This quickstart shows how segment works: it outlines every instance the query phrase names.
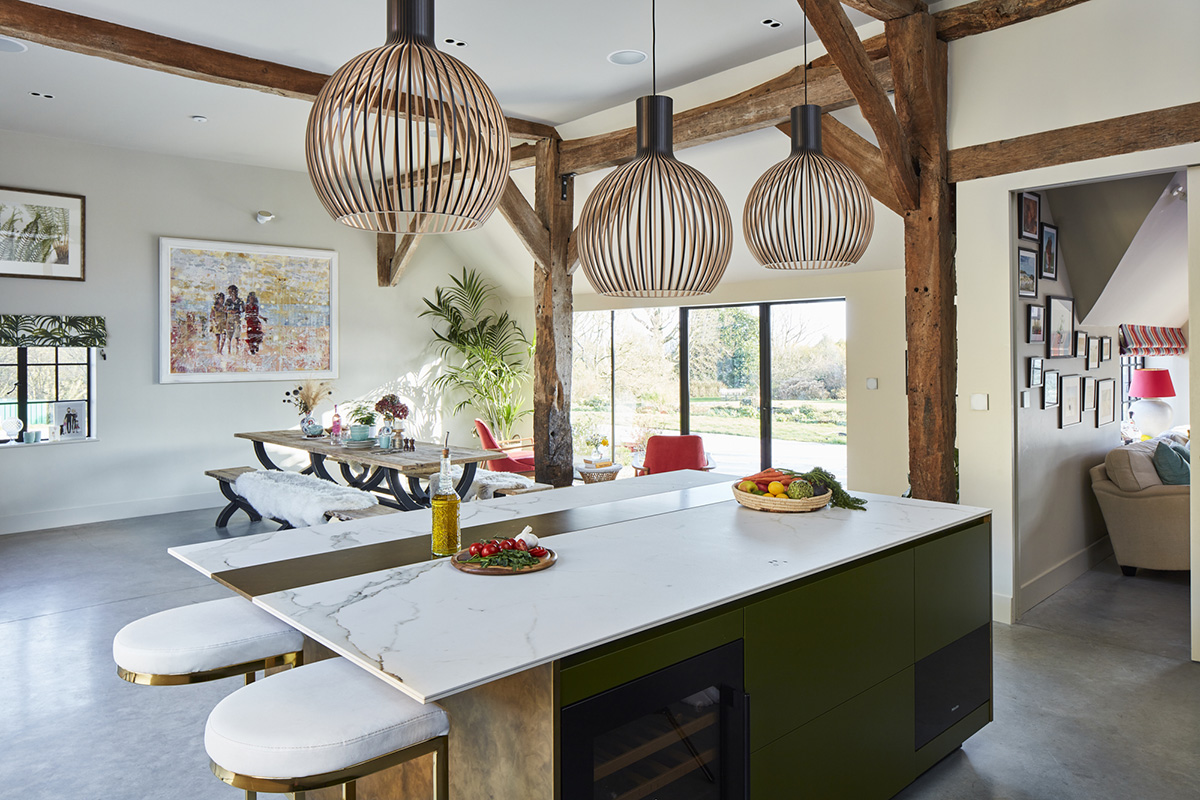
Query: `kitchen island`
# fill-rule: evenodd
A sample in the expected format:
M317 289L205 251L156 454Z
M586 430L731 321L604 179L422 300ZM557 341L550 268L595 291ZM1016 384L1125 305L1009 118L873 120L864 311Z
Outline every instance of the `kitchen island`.
M721 751L689 749L694 768L713 784L726 780L724 759L747 762L752 797L889 797L990 719L990 519L987 510L866 494L866 512L829 508L809 514L771 514L743 509L731 499L732 476L679 472L464 505L464 541L515 533L528 523L560 556L552 570L512 577L465 576L444 560L428 561L428 510L173 549L171 553L234 589L320 643L420 701L440 701L451 714L451 790L454 797L577 797L564 770L579 742L562 740L583 704L631 682L731 644L740 675L710 700L729 718L728 697L749 694L749 713L734 727L740 738Z

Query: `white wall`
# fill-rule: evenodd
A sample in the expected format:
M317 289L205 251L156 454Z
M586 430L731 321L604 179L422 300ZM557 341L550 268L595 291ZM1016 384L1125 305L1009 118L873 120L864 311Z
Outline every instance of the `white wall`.
M350 400L392 381L407 398L422 436L440 431L445 418L440 404L424 395L430 376L421 372L432 359L428 319L417 319L422 299L464 263L436 237L426 237L398 288L376 287L375 237L334 223L317 201L306 174L154 155L0 131L0 185L86 195L86 282L0 279L0 313L100 314L108 320L107 360L97 360L97 441L33 447L0 447L0 533L4 533L223 504L214 481L202 475L205 469L256 464L249 442L232 439L233 432L292 427L297 418L282 401L287 382L158 385L158 237L167 236L335 249L340 254L340 377L335 381L337 399ZM470 445L473 415L465 414L450 422L451 440ZM532 306L522 300L511 307L531 334ZM254 220L256 209L271 209L278 219L264 226Z
M847 304L847 480L852 489L898 495L908 487L907 407L905 393L905 364L904 273L902 269L858 273L769 271L764 269L762 279L722 284L701 302L665 303L661 305L700 305L845 297ZM590 294L576 296L576 311L647 306L645 301L621 301ZM879 380L878 390L866 390L868 376ZM575 281L587 281L578 272Z
M1193 578L1191 597L1191 655L1193 661L1200 661L1200 592L1196 589L1195 576L1200 573L1200 499L1192 493L1190 513L1191 551L1191 574ZM1200 309L1200 203L1192 199L1188 208L1189 254L1189 283L1188 294L1190 307ZM1200 418L1196 412L1200 411L1200 370L1195 378L1189 376L1189 404L1192 397L1198 398L1197 404L1189 406L1193 410L1191 417ZM1200 187L1200 166L1192 166L1188 171L1188 187ZM1199 153L1189 163L1196 164L1200 159Z

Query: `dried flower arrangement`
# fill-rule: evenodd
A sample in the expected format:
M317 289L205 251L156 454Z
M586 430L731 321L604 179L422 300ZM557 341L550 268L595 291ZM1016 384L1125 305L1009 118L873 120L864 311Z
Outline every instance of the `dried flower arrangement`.
M295 406L302 415L309 415L325 397L332 395L332 383L328 381L307 380L295 389L285 393L284 403L289 403Z
M407 405L401 402L399 398L396 394L386 394L375 405L375 411L383 415L389 424L395 420L402 420L407 418L409 413L409 409Z

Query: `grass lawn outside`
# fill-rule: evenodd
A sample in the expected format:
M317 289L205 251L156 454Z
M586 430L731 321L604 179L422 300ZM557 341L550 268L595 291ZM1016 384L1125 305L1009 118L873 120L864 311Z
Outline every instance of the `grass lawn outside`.
M840 418L843 422L810 422L790 419L777 413L772 423L772 437L779 440L842 445L846 444L844 417L845 401L784 401L776 405L776 411L807 405L827 414L830 419ZM709 433L741 436L757 439L760 433L759 418L755 417L722 416L715 413L705 413L718 405L728 408L735 408L727 403L692 405L691 432L699 434ZM667 414L635 413L631 426L636 429L673 432L678 430L678 412ZM590 426L593 430L606 431L610 419L608 411L574 408L571 415L578 426ZM629 436L621 431L626 425L618 425L618 443Z

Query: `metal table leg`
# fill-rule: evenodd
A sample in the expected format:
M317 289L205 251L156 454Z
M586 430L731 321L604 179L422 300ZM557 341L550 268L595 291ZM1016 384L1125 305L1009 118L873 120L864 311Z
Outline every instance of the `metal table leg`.
M400 507L405 511L414 510L418 510L424 507L412 496L405 489L401 482L402 475L398 470L390 468L386 470L386 475L388 486Z
M324 463L326 458L323 454L315 453L310 453L310 461L313 473L321 479L332 483L336 483L332 477L325 468Z
M281 471L283 470L274 463L267 454L264 443L254 440L253 445L256 456L262 465L268 470Z

